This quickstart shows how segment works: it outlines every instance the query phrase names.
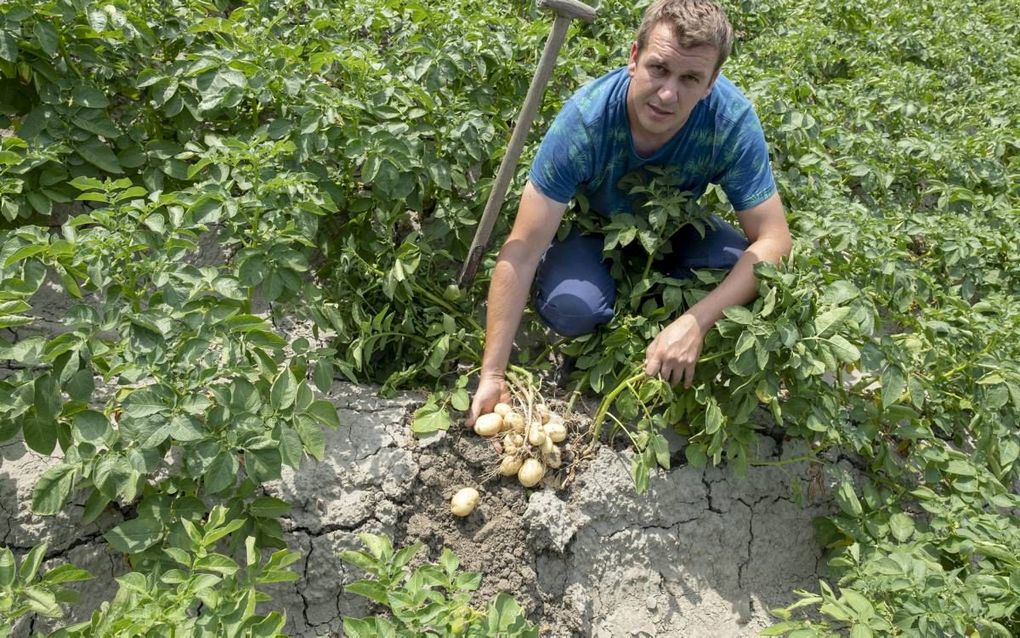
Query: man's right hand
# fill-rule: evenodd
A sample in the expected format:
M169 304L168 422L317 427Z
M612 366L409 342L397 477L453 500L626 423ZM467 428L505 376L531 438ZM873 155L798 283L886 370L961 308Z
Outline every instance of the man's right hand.
M511 399L508 387L504 378L500 376L483 374L480 379L478 388L475 393L469 413L465 423L466 427L473 427L475 420L483 414L491 413L498 402L509 403Z
M465 425L471 428L479 416L491 412L497 402L509 402L510 397L504 374L510 358L513 342L539 261L552 241L566 208L566 204L557 202L545 196L528 181L525 186L515 222L507 239L499 253L492 274L488 296L485 348L483 355L481 377Z

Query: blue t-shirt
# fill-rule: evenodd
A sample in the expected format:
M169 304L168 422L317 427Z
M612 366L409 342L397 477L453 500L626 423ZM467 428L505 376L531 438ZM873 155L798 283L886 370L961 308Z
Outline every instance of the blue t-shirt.
M671 169L679 189L699 198L710 183L720 184L736 211L742 211L761 203L776 191L762 128L750 102L728 79L720 74L710 94L695 106L681 130L651 156L640 158L633 145L627 112L626 99L630 78L625 67L613 71L579 89L564 106L543 139L530 170L529 179L546 196L560 203L568 203L578 192L586 197L592 210L607 216L632 210L624 187L621 191L620 180L645 166L656 166Z

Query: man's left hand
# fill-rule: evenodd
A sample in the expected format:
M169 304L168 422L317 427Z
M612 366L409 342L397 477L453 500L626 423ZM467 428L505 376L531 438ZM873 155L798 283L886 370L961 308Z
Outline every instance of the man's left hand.
M657 376L675 386L683 379L685 388L690 388L693 382L696 365L703 347L704 331L694 316L688 313L681 316L661 331L650 344L646 351L645 373L650 376Z

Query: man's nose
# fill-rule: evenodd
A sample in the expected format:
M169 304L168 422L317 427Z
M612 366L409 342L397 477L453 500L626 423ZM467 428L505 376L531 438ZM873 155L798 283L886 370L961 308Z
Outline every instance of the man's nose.
M660 86L657 94L659 99L662 103L667 104L674 102L678 96L678 84L668 80Z

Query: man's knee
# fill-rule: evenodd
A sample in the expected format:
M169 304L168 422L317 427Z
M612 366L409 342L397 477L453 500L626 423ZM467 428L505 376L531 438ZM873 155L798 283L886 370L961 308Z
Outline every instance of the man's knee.
M616 287L606 265L602 260L602 240L600 236L584 235L574 232L562 241L554 242L543 258L537 271L534 303L540 318L556 332L564 336L574 337L593 332L600 325L606 323L612 318L616 292Z
M568 337L576 337L594 332L599 326L609 322L613 315L614 294L610 297L591 282L574 281L567 285L562 285L545 295L541 290L536 294L535 303L536 309L541 319L558 334Z

